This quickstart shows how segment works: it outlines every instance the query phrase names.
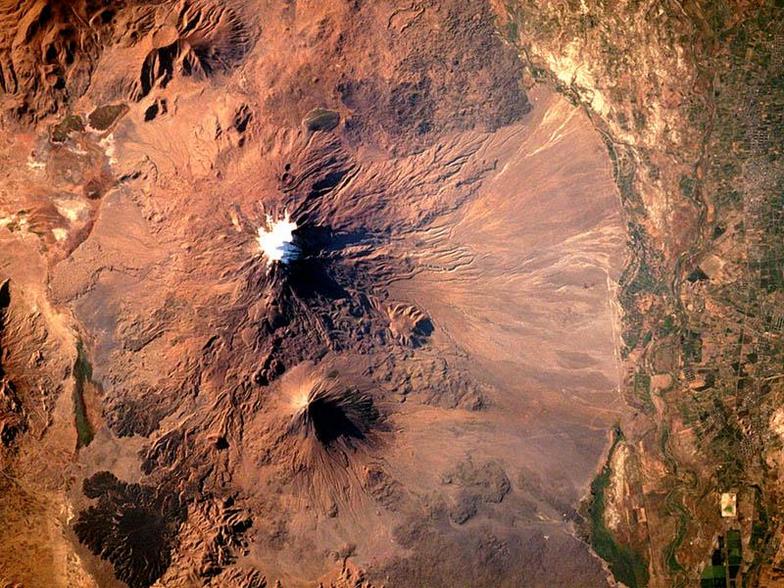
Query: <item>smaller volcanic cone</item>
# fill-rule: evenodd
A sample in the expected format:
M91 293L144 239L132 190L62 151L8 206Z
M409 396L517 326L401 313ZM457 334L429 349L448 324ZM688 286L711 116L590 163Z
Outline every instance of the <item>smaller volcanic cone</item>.
M369 436L373 427L379 419L379 413L374 407L371 397L364 393L342 386L336 378L316 379L301 389L293 399L294 412L289 427L289 433L299 435L304 438L314 440L323 448L329 450L339 445L352 449L363 443L371 443Z
M326 367L304 362L286 372L266 396L264 410L260 410L244 433L252 441L248 457L260 475L274 479L290 488L298 500L303 500L325 514L335 507L366 500L369 494L363 484L367 472L382 456L392 432L372 387L348 366L342 365L340 375Z

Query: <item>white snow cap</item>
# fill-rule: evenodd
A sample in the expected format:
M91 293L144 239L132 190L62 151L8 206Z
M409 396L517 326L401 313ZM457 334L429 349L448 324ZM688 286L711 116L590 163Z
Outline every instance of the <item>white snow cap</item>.
M261 250L266 258L270 267L275 261L287 264L298 256L299 250L293 242L293 231L297 229L296 222L291 221L289 213L285 212L284 217L276 219L271 215L267 213L265 227L259 227L257 239Z

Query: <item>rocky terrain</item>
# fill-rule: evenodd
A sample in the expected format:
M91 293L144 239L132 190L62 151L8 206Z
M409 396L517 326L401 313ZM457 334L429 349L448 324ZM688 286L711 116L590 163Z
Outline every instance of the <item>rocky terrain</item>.
M784 417L781 413L781 168L783 8L774 3L563 2L175 0L0 0L0 586L129 586L297 587L694 585L724 574L752 585L776 585L784 568L779 517ZM258 233L285 218L295 228L285 256L272 260Z

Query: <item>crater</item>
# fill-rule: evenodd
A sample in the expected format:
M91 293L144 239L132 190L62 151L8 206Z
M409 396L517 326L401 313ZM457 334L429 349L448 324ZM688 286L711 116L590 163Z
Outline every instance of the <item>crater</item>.
M431 320L425 313L415 306L400 303L389 307L387 311L389 319L389 328L395 340L405 346L416 348L424 344L434 331L434 327Z
M176 26L166 26L153 33L153 48L145 58L130 97L138 102L148 95L157 86L164 88L177 75L202 79L229 72L242 62L252 45L251 37L244 21L236 11L216 3L208 2L185 2L180 9Z

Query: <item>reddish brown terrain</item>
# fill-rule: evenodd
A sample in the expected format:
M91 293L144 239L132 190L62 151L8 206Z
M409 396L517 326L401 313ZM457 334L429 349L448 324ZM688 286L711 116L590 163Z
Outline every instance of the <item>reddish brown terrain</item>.
M688 498L700 486L699 473L677 494L678 464L693 464L700 443L668 390L693 390L694 374L673 346L689 339L688 313L700 307L706 318L724 312L707 302L695 308L681 270L727 280L733 266L701 249L700 227L718 214L696 194L672 196L686 152L705 166L708 138L687 135L678 114L664 114L700 76L660 65L650 31L617 31L655 56L627 73L612 72L591 39L570 31L571 17L556 6L458 0L394 1L150 0L0 0L0 571L1 587L425 587L662 585L696 580L710 557L718 515ZM618 120L633 93L601 85L615 73L620 87L647 66L650 77L682 76L652 101L646 124L630 129ZM262 250L258 233L286 215L297 226L282 262ZM650 290L628 291L651 261ZM603 31L611 17L582 3ZM643 334L653 321L670 325L671 333ZM686 535L695 550L679 554Z

